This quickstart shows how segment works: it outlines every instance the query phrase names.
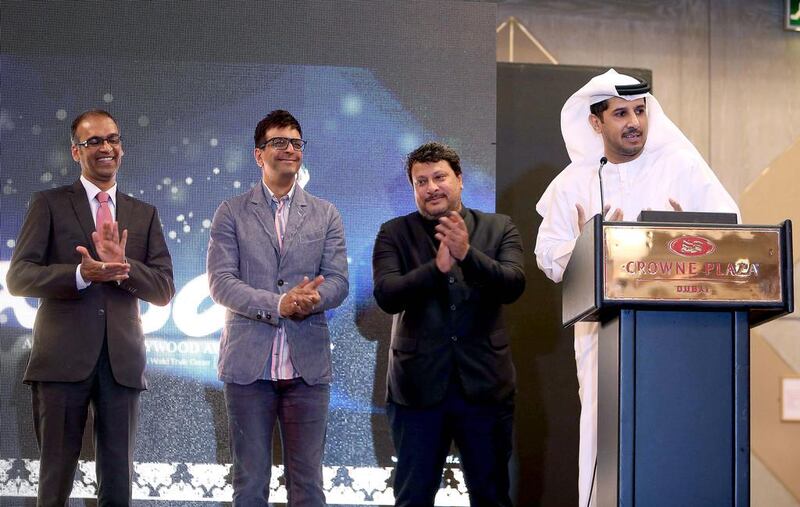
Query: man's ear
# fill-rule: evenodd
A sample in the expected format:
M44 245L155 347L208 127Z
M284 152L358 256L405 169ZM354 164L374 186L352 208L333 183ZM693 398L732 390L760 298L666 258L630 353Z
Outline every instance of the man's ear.
M601 118L600 118L593 114L588 115L588 121L593 130L597 133L601 133L601 126L602 122Z

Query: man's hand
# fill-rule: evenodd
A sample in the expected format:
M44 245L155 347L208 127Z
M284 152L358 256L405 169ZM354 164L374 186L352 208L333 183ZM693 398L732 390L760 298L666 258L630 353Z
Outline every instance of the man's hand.
M682 206L675 200L671 198L669 198L669 202L672 207L674 211L681 212L683 211Z
M436 267L443 273L447 273L451 270L453 265L456 261L452 255L451 255L450 251L444 242L440 242L436 257Z
M580 204L576 203L577 217L577 222L579 230L579 233L582 233L584 227L586 222L586 216L585 212L583 208ZM605 214L605 208L604 211Z
M119 282L128 278L130 269L130 264L123 262L107 262L97 261L92 258L86 248L82 246L77 246L76 250L81 256L80 275L84 280L94 282L104 282L115 281Z
M613 213L607 220L608 221L616 222L623 221L624 218L622 210L618 207Z
M122 231L120 236L118 222L114 221L113 223L103 223L100 230L92 233L92 239L97 253L101 261L108 263L125 263L125 250L127 239L127 229Z
M470 247L469 240L469 234L465 222L458 212L451 211L446 215L439 218L439 223L435 228L436 232L435 237L449 249L450 255L458 261L462 261L466 256Z
M291 289L281 301L279 311L281 316L285 318L302 319L308 316L314 311L317 304L321 301L321 297L317 289L324 280L324 276L320 275L313 280L309 280L307 276L296 286Z
M619 208L615 209L611 216L607 217L608 213L610 209L610 205L606 204L603 209L603 213L602 214L605 221L623 221L623 211ZM579 232L581 234L583 230L587 221L585 211L580 204L576 203L577 217Z

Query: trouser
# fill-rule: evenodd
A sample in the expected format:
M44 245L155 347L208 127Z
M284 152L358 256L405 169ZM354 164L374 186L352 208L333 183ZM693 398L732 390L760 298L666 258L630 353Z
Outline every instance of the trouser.
M99 506L130 506L133 457L138 416L140 390L120 385L114 379L109 360L107 346L105 341L100 356L93 372L86 380L79 382L35 382L31 383L34 426L41 456L37 507L66 506L71 492L82 444L84 430L90 406L93 417L94 440Z
M458 449L471 506L510 506L508 465L511 455L514 402L512 396L499 403L475 403L466 399L457 383L453 381L444 400L433 407L415 408L388 402L387 410L398 460L395 472L394 490L396 506L432 506L442 480L442 470L452 442Z
M289 507L312 506L325 506L325 498L322 486L322 463L325 441L330 389L328 384L307 385L301 378L289 380L269 381L261 380L245 385L226 383L224 387L233 462L233 500L236 507L268 506L272 461L272 438L275 422L279 422L284 462L284 473Z

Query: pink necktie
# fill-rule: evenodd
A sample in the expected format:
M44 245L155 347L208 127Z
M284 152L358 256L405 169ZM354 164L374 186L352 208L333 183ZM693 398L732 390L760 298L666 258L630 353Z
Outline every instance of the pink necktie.
M113 219L111 213L108 202L109 200L109 195L105 192L101 191L96 195L96 199L99 201L99 206L96 213L96 230L100 231L103 223L113 223Z

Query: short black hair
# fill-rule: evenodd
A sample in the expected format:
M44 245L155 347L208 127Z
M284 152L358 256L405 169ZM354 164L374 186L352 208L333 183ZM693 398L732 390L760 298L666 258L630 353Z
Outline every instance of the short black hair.
M278 109L272 111L257 124L254 135L254 144L257 147L267 139L263 139L270 128L293 128L297 130L302 138L302 129L299 123L292 114L285 110Z
M412 178L412 166L416 163L435 163L443 160L447 162L457 176L461 174L460 158L454 149L442 143L434 142L429 142L420 146L407 155L406 164L406 168L409 181L413 183Z
M609 100L607 99L600 102L595 103L590 105L590 110L591 114L598 117L602 122L602 113L609 108Z
M79 126L82 121L88 117L95 116L101 116L106 117L112 120L119 130L117 122L113 116L108 112L104 110L98 109L93 109L82 112L71 122L70 140L73 145L78 142L75 136L77 127Z
M602 117L603 112L609 108L609 98L604 100L590 105L590 113L598 118L602 123L603 119L603 115ZM646 97L641 97L643 98L646 106Z

